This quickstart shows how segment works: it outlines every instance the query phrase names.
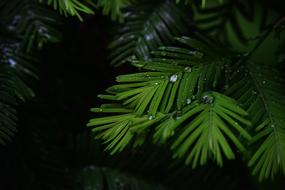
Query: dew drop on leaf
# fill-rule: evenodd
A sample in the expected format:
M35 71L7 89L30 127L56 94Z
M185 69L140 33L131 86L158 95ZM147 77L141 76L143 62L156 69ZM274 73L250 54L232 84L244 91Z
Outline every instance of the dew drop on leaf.
M15 67L17 63L14 59L10 58L9 57L8 62L11 67Z
M191 67L185 67L184 70L186 72L191 72L192 71Z
M214 97L210 95L204 95L201 99L201 101L208 104L212 104L214 101Z
M186 101L187 104L191 104L192 100L189 98L187 98Z
M153 120L154 118L153 114L152 116L151 114L148 118L149 120Z
M171 75L171 76L169 80L171 82L176 82L178 78L179 77L175 74Z

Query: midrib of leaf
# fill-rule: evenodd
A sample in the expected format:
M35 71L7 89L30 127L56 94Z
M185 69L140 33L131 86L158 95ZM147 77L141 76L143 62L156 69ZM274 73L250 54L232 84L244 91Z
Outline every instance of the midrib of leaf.
M209 114L208 124L209 124L208 139L210 139L209 142L210 149L212 149L212 142L213 144L212 140L214 140L210 137L213 136L209 134L212 133L213 123L213 109L210 104L208 112Z
M263 103L265 110L266 111L268 116L270 120L270 123L275 125L273 128L273 133L276 140L276 142L275 144L277 145L276 149L278 153L278 155L276 156L280 157L280 146L281 148L280 141L280 137L276 129L277 125L276 126L275 124L273 115L271 111L270 110L270 106L268 102L267 101L266 95L263 91L262 88L258 82L258 80L254 73L254 71L253 73L249 67L247 67L249 71L249 75L252 79L257 91L258 91L261 99Z

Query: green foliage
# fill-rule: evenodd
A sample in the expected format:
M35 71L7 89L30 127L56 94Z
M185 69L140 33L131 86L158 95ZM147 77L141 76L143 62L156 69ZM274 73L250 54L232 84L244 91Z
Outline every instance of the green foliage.
M19 102L24 101L34 96L34 94L30 87L30 83L27 81L37 79L36 71L32 64L36 62L36 50L40 48L47 42L58 42L61 37L58 31L53 27L59 25L58 18L51 12L39 6L33 1L3 1L0 7L1 11L0 15L1 21L0 25L1 29L0 38L0 109L0 144L5 144L11 141L16 131L16 106Z
M202 104L194 101L192 106L184 107L187 111L177 120L172 123L167 121L161 124L165 130L169 128L173 131L183 122L190 117L194 118L188 123L186 123L184 128L172 145L172 149L175 149L175 156L180 157L186 155L186 164L191 163L194 168L195 168L199 162L202 166L206 163L209 158L213 158L221 167L223 163L222 158L223 153L228 159L234 159L235 155L227 139L230 139L241 152L245 152L245 148L239 139L238 134L250 141L251 137L245 129L243 129L242 125L250 126L250 122L243 117L248 114L244 110L240 108L235 100L216 92L205 93L201 100ZM235 129L237 133L232 130Z
M122 9L126 7L131 4L132 0L98 0L97 5L100 7L102 7L102 11L104 15L110 15L111 19L115 21L118 20L119 22L123 22L124 21L124 17L122 11Z
M145 180L139 178L132 175L123 173L116 170L113 170L109 168L91 166L83 168L81 171L78 172L78 176L76 180L77 185L76 190L88 189L107 190L128 189L131 190L161 190L166 189L161 186L162 185L154 184L153 184Z
M119 65L124 63L128 60L133 58L146 59L150 58L150 52L163 45L169 45L173 43L173 37L175 37L187 34L191 23L190 18L185 11L175 5L175 4L168 1L164 1L152 2L151 0L152 6L148 6L145 4L139 3L136 5L130 7L123 13L125 22L117 27L114 38L111 44L110 42L109 48L112 52L109 57L110 57L112 65Z
M11 141L13 136L16 131L16 119L17 121L15 106L19 99L23 101L29 98L35 96L31 89L27 85L26 80L32 77L35 78L36 76L32 73L32 69L29 63L27 58L19 52L17 52L17 44L11 41L9 42L1 42L0 49L0 72L0 133L0 144L4 145L6 143Z
M269 12L268 8L259 1L254 0L250 1L244 0L239 1L229 0L220 3L216 0L207 0L207 6L203 8L193 5L194 18L195 25L202 31L212 36L225 44L230 46L237 51L242 52L250 51L261 37L261 35L265 28L272 23L278 16L276 12L271 10ZM273 56L277 50L279 40L274 35L270 35L262 46L263 47L258 49L252 57L252 60L259 61L276 62L276 57Z
M77 16L80 21L84 21L83 20L80 14L81 12L83 13L90 14L94 14L93 10L88 6L85 4L89 3L91 5L93 4L91 0L84 0L84 3L79 0L40 0L38 1L42 3L44 2L53 7L54 9L59 11L61 13L59 14L64 14L65 16L69 15L73 16Z
M218 89L218 85L224 72L223 69L229 62L227 58L220 56L226 52L221 52L219 46L215 45L215 51L210 52L207 45L214 43L209 39L199 36L198 40L187 37L176 38L177 42L187 47L162 47L152 53L157 57L147 61L133 60L132 64L148 71L132 74L122 75L117 77L117 81L122 84L113 86L107 89L110 95L99 95L100 98L120 102L120 104L104 104L99 108L92 109L93 112L112 113L124 113L100 118L91 119L88 126L98 126L93 129L93 132L97 133L96 137L103 140L109 145L105 149L112 149L111 154L121 151L136 137L134 141L135 146L144 142L148 135L148 130L156 132L153 134L154 142L159 143L165 143L170 137L175 136L174 142L171 147L174 151L174 156L179 157L186 157L186 164L192 163L195 168L198 161L202 166L210 158L216 160L219 165L222 165L222 153L229 159L233 159L234 155L233 151L228 141L230 139L240 151L245 151L244 147L238 138L239 134L247 140L251 140L251 136L243 129L243 125L249 126L250 122L244 118L247 114L244 110L240 108L234 100L217 92L206 92L212 89ZM232 129L236 129L235 133Z
M254 146L252 149L252 156L249 162L249 166L253 166L253 173L259 175L259 179L261 180L270 176L273 178L280 169L285 173L285 128L284 117L285 111L284 90L285 84L280 72L268 67L251 64L248 64L239 68L234 73L231 86L227 91L228 94L232 94L244 107L247 110L251 117L256 135L254 137L252 142Z
M191 17L163 17L161 24L150 25L160 20L151 21L157 13L164 9L155 10L149 20L150 24L145 25L140 21L138 26L132 14L127 12L129 20L118 29L118 35L110 46L111 50L111 64L117 65L128 62L140 69L140 73L121 75L117 77L118 84L107 89L108 95L98 95L102 99L115 102L111 104L103 104L101 108L91 109L96 112L108 115L90 120L88 126L94 126L93 131L98 139L103 140L112 154L121 151L130 144L136 146L148 141L151 137L154 143L162 144L168 146L173 152L173 157L185 159L186 164L190 164L194 167L205 164L209 159L215 160L220 167L223 163L223 155L228 159L234 159L236 150L246 157L250 155L249 166L253 168L253 174L258 174L260 180L275 176L280 170L284 170L284 127L283 82L275 70L243 64L249 60L261 61L265 64L278 62L275 54L277 49L282 58L282 46L272 31L276 29L280 37L282 18L276 23L272 23L277 14L271 10L268 17L264 16L268 9L256 1L230 1L220 2L214 1L207 1L207 6L202 2L203 6L192 3L193 12L193 22L189 21ZM201 33L214 37L220 42L236 51L248 53L237 57L231 51L219 46L217 42L201 35ZM192 37L174 38L194 26L198 32L188 34ZM143 33L134 31L132 27L139 30L139 26L143 26ZM168 15L180 15L176 11ZM279 58L280 64L283 59ZM172 33L174 29L178 32Z

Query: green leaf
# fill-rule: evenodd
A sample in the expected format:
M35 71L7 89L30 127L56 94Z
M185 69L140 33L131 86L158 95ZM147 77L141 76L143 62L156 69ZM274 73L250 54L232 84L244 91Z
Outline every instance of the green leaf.
M80 21L84 21L83 20L81 16L80 13L93 14L94 14L93 10L91 9L91 5L95 6L94 5L91 0L84 0L85 2L83 3L78 0L46 0L48 1L41 0L37 0L42 3L46 3L51 6L56 10L58 10L60 14L64 14L65 16L69 15L73 16L77 16ZM87 3L89 3L89 6L87 6Z
M285 172L285 137L285 122L284 124L285 104L284 81L281 76L280 72L268 67L251 64L248 64L240 67L233 74L232 84L226 92L237 99L249 113L255 130L255 135L252 142L252 156L248 163L253 169L253 174L257 174L259 177L259 181L270 177L273 178L280 170Z
M240 119L242 115L239 115L239 111L231 110L228 107L238 107L238 110L243 110L237 104L235 100L216 92L211 92L204 95L201 100L201 103L196 102L195 106L184 113L173 123L173 126L168 126L168 128L177 128L181 123L185 123L185 126L181 126L177 136L171 148L173 149L175 157L182 158L182 157L186 159L186 165L191 163L194 168L199 164L204 165L209 158L215 159L218 165L222 165L223 162L222 157L222 152L227 159L234 159L235 157L234 152L229 142L229 140L241 151L245 151L245 148L238 136L239 134L247 140L251 140L251 137L247 131L243 129L243 127L237 123ZM224 106L225 101L229 102L228 106ZM242 113L245 113L244 109Z
M156 2L150 1L149 4L145 3L134 4L137 6L131 6L123 12L124 23L118 26L114 40L109 45L109 47L112 52L110 55L111 63L113 65L120 65L134 58L143 59L149 59L152 51L163 45L170 45L173 41L173 37L184 35L188 33L189 19L190 17L176 5L170 1L160 2Z

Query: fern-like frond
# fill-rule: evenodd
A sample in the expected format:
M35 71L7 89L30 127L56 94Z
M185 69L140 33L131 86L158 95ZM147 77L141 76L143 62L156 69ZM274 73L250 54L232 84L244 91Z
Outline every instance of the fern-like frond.
M197 28L202 31L206 32L225 44L240 52L249 52L254 46L258 40L260 40L262 32L279 17L275 11L263 5L261 1L251 0L253 1L240 0L242 1L228 0L221 4L216 0L207 0L207 6L203 8L193 5L194 17L193 19ZM274 35L270 35L267 39L255 52L251 57L252 60L269 62L275 61L276 57L274 57L278 47L278 39Z
M76 180L76 190L89 189L104 190L102 189L111 190L123 189L134 190L161 190L165 189L162 185L153 183L139 177L108 168L102 167L89 166L79 171Z
M180 134L176 138L172 146L176 157L186 157L186 164L192 163L193 168L195 168L199 162L201 165L205 164L208 159L212 158L216 161L218 165L222 166L223 162L222 159L222 155L225 155L229 159L235 159L235 154L230 145L229 140L241 151L244 152L245 148L237 136L242 135L247 140L251 140L251 137L248 133L242 126L243 125L250 126L250 122L243 117L248 114L244 110L240 108L235 100L216 92L205 93L205 94L201 99L201 103L196 102L192 105L184 108L183 114L174 122L171 123L167 121L160 125L165 125L162 129L168 130L167 128L174 130L179 127ZM186 123L183 127L178 125L190 118L194 118Z
M191 22L185 12L173 3L168 1L164 2L152 2L148 5L144 4L140 4L136 6L128 8L123 14L125 22L117 28L116 34L112 43L110 43L109 47L112 53L110 54L111 64L115 65L119 65L125 62L131 58L145 59L149 59L151 51L155 50L159 47L165 45L169 45L173 43L173 38L178 36L185 35L189 30L189 26Z
M23 101L33 96L34 94L33 92L26 83L26 79L33 77L37 77L33 74L31 66L28 63L26 58L17 51L17 43L13 43L12 41L0 41L0 53L1 51L0 60L0 144L5 144L11 141L13 136L16 131L16 126L15 128L17 118L16 115L16 111L14 107L18 102L19 99Z
M253 173L258 175L260 180L267 178L271 175L272 179L280 169L285 173L285 125L284 121L285 107L285 93L284 91L285 85L284 81L281 77L280 73L272 68L261 66L257 66L249 63L248 65L240 67L235 73L233 79L233 85L228 90L228 94L230 94L238 100L250 114L256 134L253 139L253 143L254 143L252 156L248 165L253 167Z
M228 63L229 60L225 57L221 57L218 55L223 55L218 46L215 47L215 51L209 51L208 42L186 37L176 38L178 44L181 44L187 46L186 48L182 47L162 47L151 53L156 57L148 61L142 60L136 60L132 61L132 64L147 71L143 72L118 76L117 79L121 84L108 88L107 91L112 95L101 95L100 97L104 99L111 99L121 101L122 104L134 109L137 114L143 114L147 113L151 117L155 117L156 112L168 113L173 110L180 109L187 104L190 104L195 97L200 96L205 89L210 88L216 88L223 71L223 66Z
M123 22L125 18L124 17L122 11L122 9L130 5L133 0L98 0L97 5L100 7L102 7L102 11L104 15L110 15L111 19L115 21L118 20L119 22Z
M64 14L65 16L69 15L73 16L77 16L80 21L84 21L83 20L80 14L80 13L93 14L94 14L93 9L92 11L91 5L93 6L92 0L84 0L83 2L79 0L39 0L39 2L44 3L46 3L54 8L54 9L59 11L61 13L59 14ZM88 3L89 5L89 6L87 5Z
M55 28L62 24L60 17L59 17L51 11L45 8L43 8L37 5L28 4L24 6L18 14L13 17L12 23L9 27L10 32L12 32L20 38L22 39L21 45L21 49L29 53L33 49L38 49L42 48L45 43L56 43L61 41L61 33Z
M1 1L0 8L0 79L0 143L3 144L10 141L16 131L15 124L17 120L15 106L20 102L35 96L28 84L28 80L36 79L35 70L31 63L35 63L35 50L42 47L47 42L58 42L60 38L58 31L54 29L54 25L58 25L58 17L54 16L54 13L43 8L38 5L38 2L26 0L25 1L17 0L13 1Z
M221 84L220 80L224 73L224 68L229 62L218 45L208 44L209 40L200 36L195 39L187 37L176 38L176 40L185 47L162 47L157 51L152 52L155 57L149 60L134 60L132 64L147 71L138 73L118 76L117 81L121 83L106 89L111 94L103 95L99 95L100 98L117 102L119 104L110 104L104 105L100 108L91 109L92 111L102 113L108 113L112 115L99 118L91 119L88 126L96 126L92 131L95 132L97 138L101 139L108 144L107 149L111 149L111 154L121 151L134 140L144 141L145 133L150 134L146 131L155 131L153 135L154 142L159 143L164 143L172 136L178 138L173 145L174 153L177 157L187 157L186 163L193 163L193 167L197 166L198 159L202 165L212 156L216 160L218 164L222 165L222 155L225 154L228 159L234 159L234 153L228 141L229 139L241 152L245 149L238 137L239 134L247 140L251 139L250 135L241 127L240 123L243 125L250 125L250 122L244 118L247 114L244 110L239 107L234 100L217 92L212 92L202 95L206 92L213 89L219 89ZM207 51L215 46L214 51ZM193 152L189 150L193 147Z

